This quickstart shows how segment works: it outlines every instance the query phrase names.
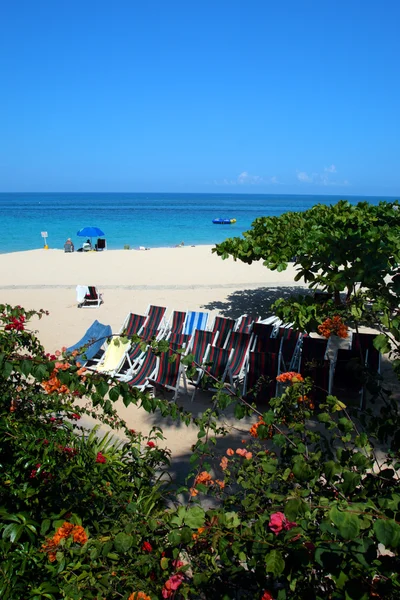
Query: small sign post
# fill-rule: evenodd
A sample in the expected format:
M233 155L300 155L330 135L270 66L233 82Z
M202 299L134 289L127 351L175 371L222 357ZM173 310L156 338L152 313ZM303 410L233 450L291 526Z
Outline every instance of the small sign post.
M42 231L41 234L41 236L44 240L44 249L48 249L47 239L48 235L49 234L45 231Z

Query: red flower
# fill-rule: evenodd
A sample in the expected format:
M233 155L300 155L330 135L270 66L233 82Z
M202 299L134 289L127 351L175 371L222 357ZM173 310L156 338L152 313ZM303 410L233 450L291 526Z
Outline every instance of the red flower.
M76 413L74 413L70 415L70 418L75 420L79 420L81 417L82 416Z
M147 441L147 446L151 448L153 448L157 445L154 442L150 441L148 443Z
M287 531L297 526L297 523L288 521L285 515L281 512L277 512L272 514L268 525L275 535L277 535L283 530Z
M96 459L96 463L103 463L103 464L107 462L107 460L105 456L100 452L98 452Z
M265 591L263 594L263 595L260 600L274 600L272 595L269 591Z
M152 552L153 549L151 544L147 541L145 541L142 546L142 550L146 552Z

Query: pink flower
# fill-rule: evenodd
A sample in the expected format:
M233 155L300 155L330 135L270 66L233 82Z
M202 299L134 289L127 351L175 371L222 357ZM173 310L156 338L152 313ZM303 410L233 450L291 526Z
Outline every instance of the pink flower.
M251 452L246 452L245 457L248 460L250 460L252 457L253 456Z
M152 552L153 549L151 544L147 541L145 541L142 546L142 550L146 552Z
M227 455L230 456L234 455L234 450L230 448L228 448L226 452Z
M179 573L173 575L166 581L162 590L162 597L165 598L170 598L172 595L174 591L176 591L181 584L184 578L183 574Z
M268 525L275 535L277 535L283 530L287 531L297 526L297 523L288 521L284 513L280 512L275 512L277 513L272 514Z
M154 442L150 441L148 443L147 441L147 446L151 448L155 448L156 446L156 444Z

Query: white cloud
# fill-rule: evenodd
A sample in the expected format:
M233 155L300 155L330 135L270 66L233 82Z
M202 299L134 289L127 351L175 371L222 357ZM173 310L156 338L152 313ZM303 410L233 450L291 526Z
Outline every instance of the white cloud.
M275 176L274 176L270 178L270 183L275 184L279 184L278 178Z
M244 184L248 185L252 185L260 183L263 181L263 178L257 175L250 175L247 171L243 171L237 178L237 183L240 185L244 185Z
M302 171L297 171L297 179L302 182L309 183L313 182L314 180L314 175L308 175L306 172Z
M296 170L297 178L300 183L307 183L316 185L331 186L345 186L349 185L348 180L340 181L335 178L337 171L336 165L332 164L328 167L324 167L323 172L319 173L315 173L308 174L308 172Z

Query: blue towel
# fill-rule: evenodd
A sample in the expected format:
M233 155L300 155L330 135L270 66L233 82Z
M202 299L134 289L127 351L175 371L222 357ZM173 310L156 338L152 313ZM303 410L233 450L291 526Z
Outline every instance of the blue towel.
M90 343L84 352L85 358L83 358L83 354L76 356L74 360L82 364L83 365L86 361L91 359L95 356L102 346L107 338L112 335L112 330L110 326L102 324L95 320L86 332L79 342L68 348L67 349L67 353L71 353L75 350L79 350L83 347Z

